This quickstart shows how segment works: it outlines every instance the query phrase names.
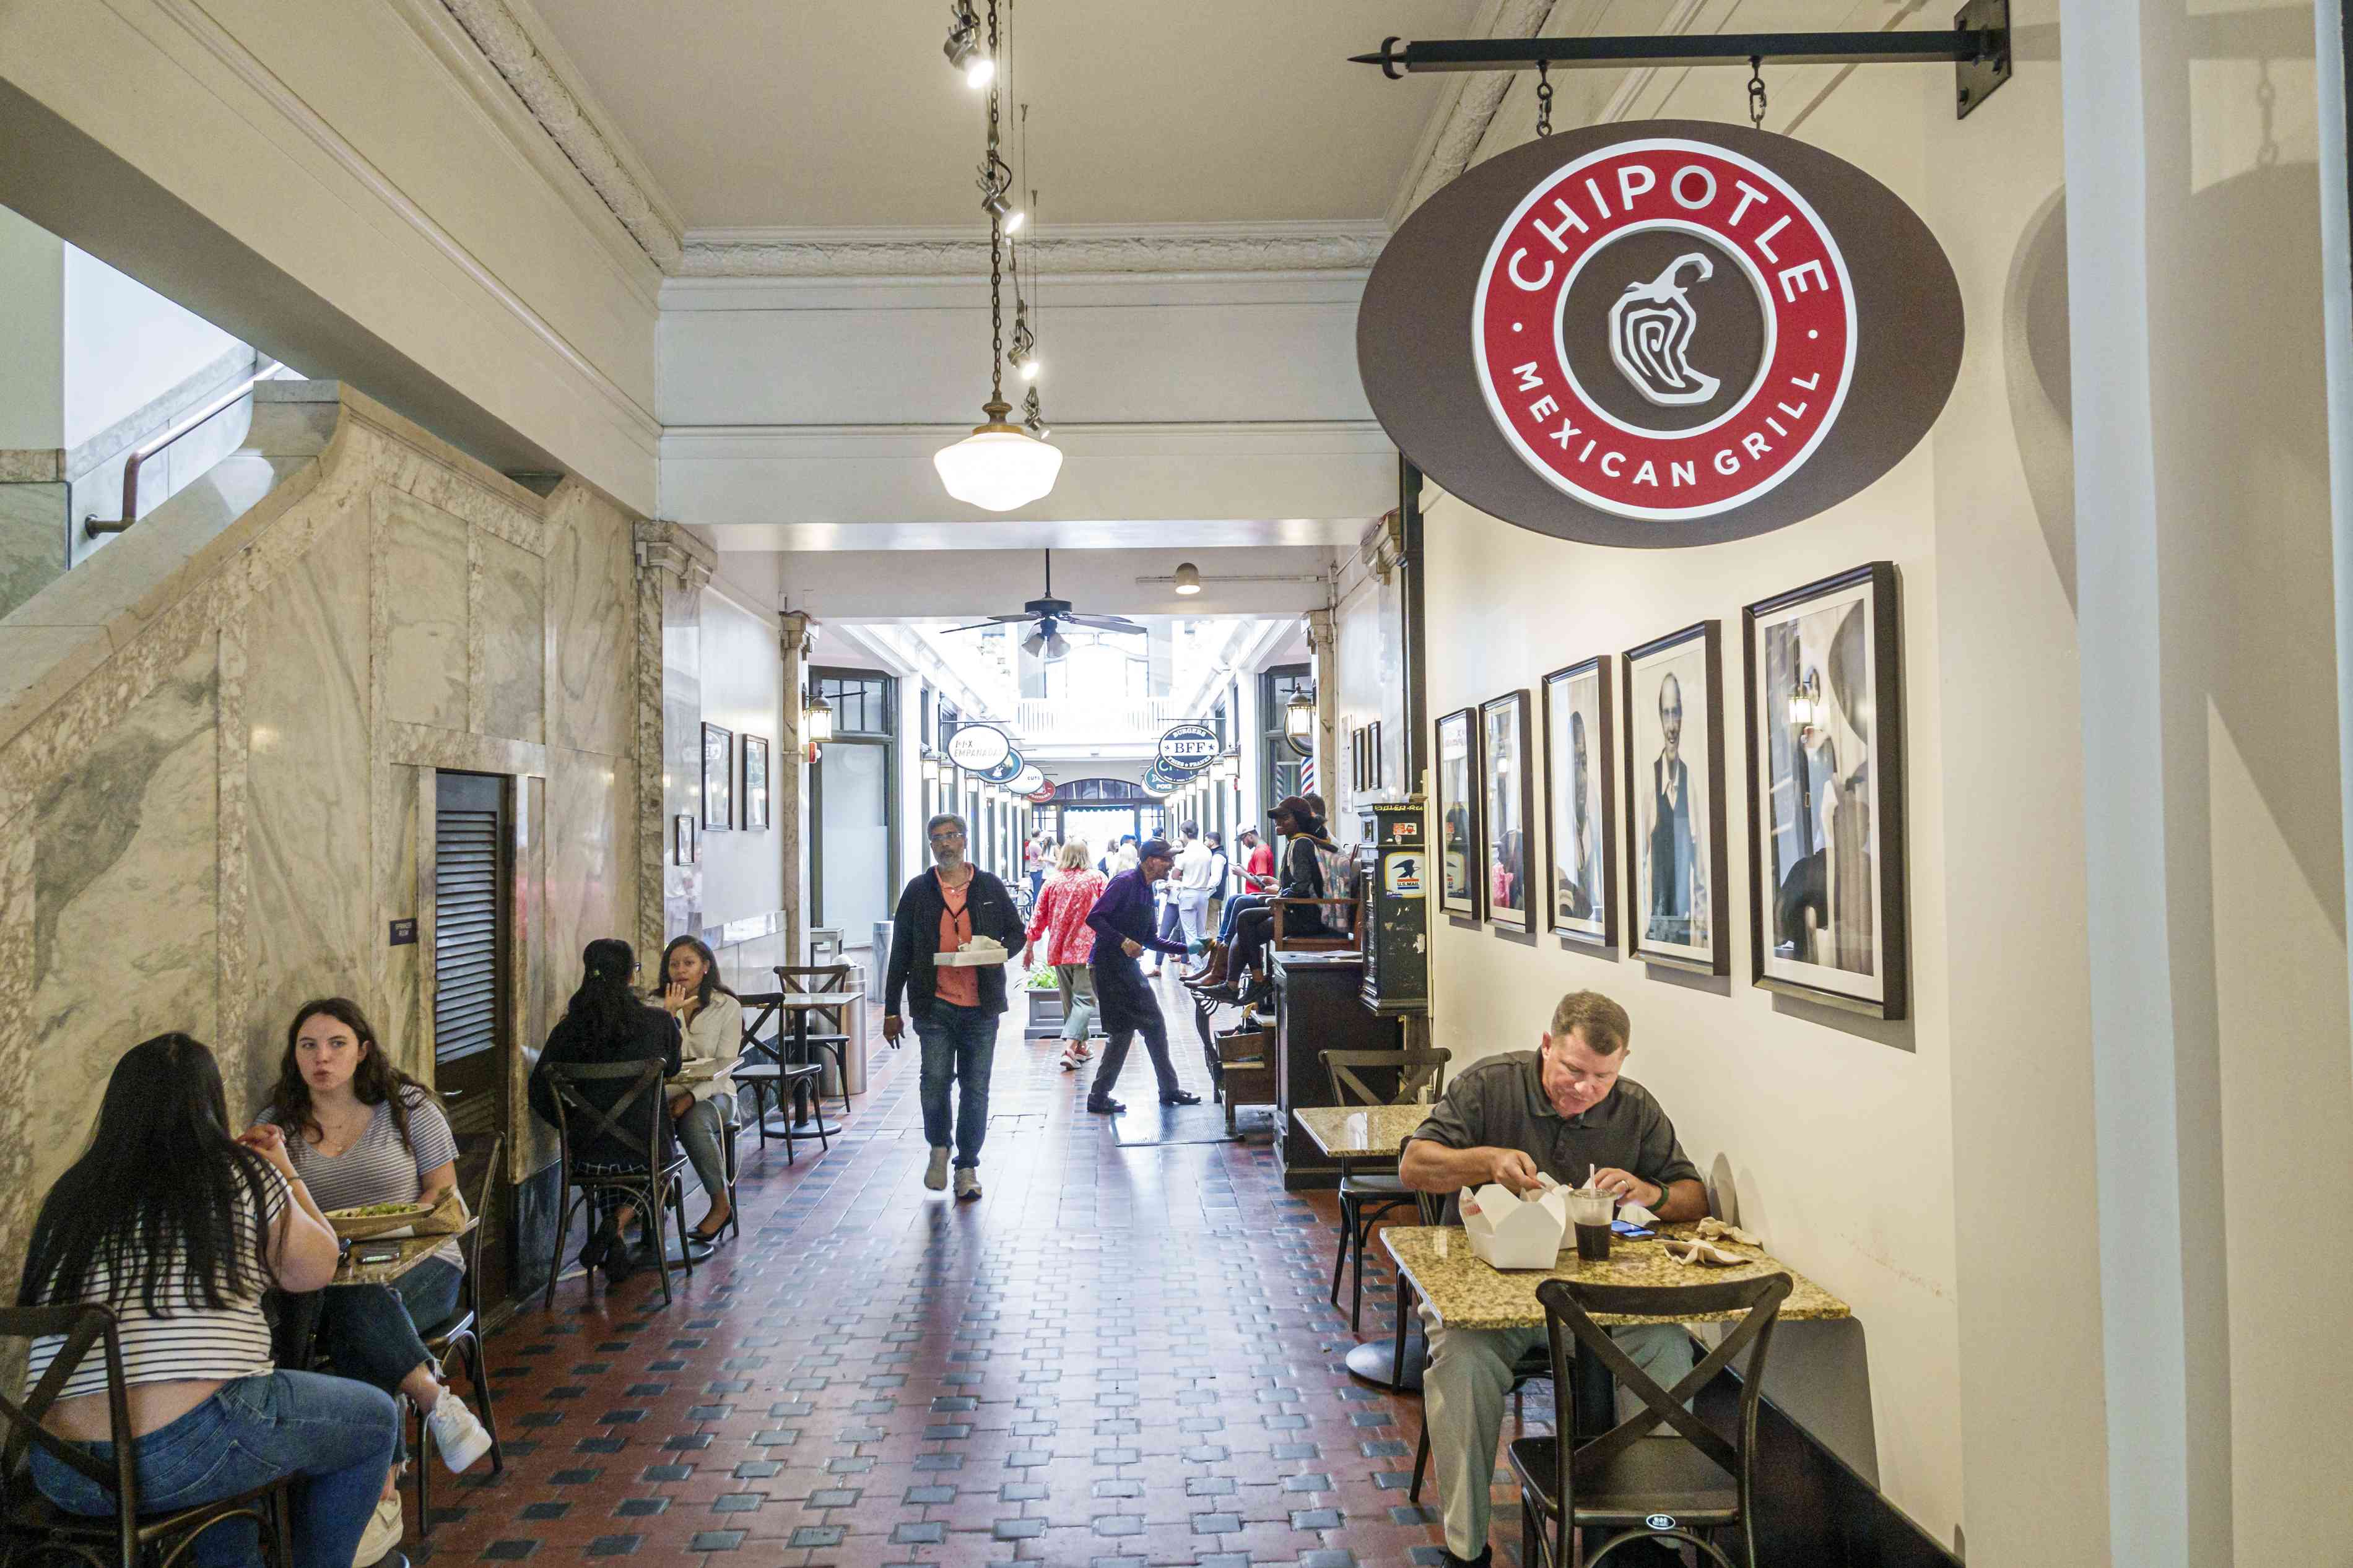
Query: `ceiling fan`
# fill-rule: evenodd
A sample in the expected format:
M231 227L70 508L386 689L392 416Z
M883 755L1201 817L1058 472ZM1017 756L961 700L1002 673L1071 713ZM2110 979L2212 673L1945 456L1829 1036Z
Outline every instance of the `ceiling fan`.
M1035 620L1037 626L1022 642L1023 649L1048 659L1060 658L1068 652L1068 641L1060 634L1062 626L1076 626L1103 632L1145 635L1147 627L1123 617L1074 614L1071 602L1051 596L1050 550L1045 553L1045 596L1026 603L1022 614L995 616L982 622L948 629L951 633Z

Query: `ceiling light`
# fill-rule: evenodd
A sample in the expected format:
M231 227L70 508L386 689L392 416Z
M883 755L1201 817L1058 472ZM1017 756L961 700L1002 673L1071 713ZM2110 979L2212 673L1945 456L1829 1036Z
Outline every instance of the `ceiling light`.
M993 57L981 49L979 35L979 21L969 0L956 0L952 6L951 27L942 50L951 66L964 74L968 86L976 90L987 85L993 79L996 68Z
M1198 568L1192 563L1179 564L1176 571L1174 590L1176 595L1189 596L1201 593L1201 580Z
M1028 321L1026 304L1017 300L1017 315L1008 360L1026 381L1036 381L1042 368L1042 363L1037 355L1034 334Z

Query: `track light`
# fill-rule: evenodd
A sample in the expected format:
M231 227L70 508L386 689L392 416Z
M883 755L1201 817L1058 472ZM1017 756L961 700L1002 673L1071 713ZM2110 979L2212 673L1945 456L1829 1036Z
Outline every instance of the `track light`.
M957 0L952 7L952 26L943 47L944 55L954 68L963 73L968 86L976 90L986 87L995 75L995 59L981 48L979 21L969 0Z
M1042 368L1042 363L1037 355L1034 334L1027 320L1026 303L1018 301L1016 322L1012 334L1008 361L1025 381L1036 381Z
M1024 404L1025 419L1022 427L1029 435L1042 442L1050 435L1050 427L1044 422L1039 390L1033 384L1028 392Z
M1198 570L1193 563L1186 563L1177 567L1175 575L1174 592L1180 595L1191 596L1200 593L1202 584Z

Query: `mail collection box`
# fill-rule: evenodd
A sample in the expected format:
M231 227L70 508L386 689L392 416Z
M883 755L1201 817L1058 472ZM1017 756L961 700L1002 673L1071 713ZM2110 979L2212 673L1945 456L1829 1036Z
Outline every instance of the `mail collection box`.
M1428 956L1428 889L1433 879L1427 850L1423 798L1418 795L1403 802L1368 804L1360 814L1356 872L1365 898L1365 916L1360 922L1363 1004L1384 1016L1426 1013L1429 1005Z

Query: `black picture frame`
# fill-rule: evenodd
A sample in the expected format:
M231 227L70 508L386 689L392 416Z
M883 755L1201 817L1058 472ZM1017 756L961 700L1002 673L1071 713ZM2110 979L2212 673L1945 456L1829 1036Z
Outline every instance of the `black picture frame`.
M695 863L695 816L691 814L678 814L673 820L673 858L675 866L689 867Z
M1546 868L1546 930L1571 944L1615 951L1620 936L1620 862L1617 837L1616 688L1613 657L1601 653L1546 673L1539 683L1543 755L1545 759L1544 833ZM1586 726L1587 850L1575 864L1566 858L1566 841L1574 837L1569 779L1563 777L1559 760L1572 754L1575 735L1570 717L1591 712ZM1577 689L1590 685L1590 705L1576 701Z
M1751 980L1757 987L1884 1019L1904 1020L1908 1011L1906 763L1899 573L1892 561L1864 564L1743 607L1743 627L1749 854Z
M1481 791L1477 710L1467 707L1441 716L1436 722L1433 776L1438 816L1438 846L1440 858L1440 905L1444 913L1478 920L1483 906L1483 842L1479 817ZM1456 887L1456 871L1461 871L1461 891Z
M748 831L765 831L771 826L770 778L771 746L769 739L746 732L742 738L743 756L742 826Z
M704 832L733 830L733 731L705 721L702 725L702 826Z
M1640 962L1708 975L1729 974L1729 900L1726 879L1724 731L1721 679L1721 621L1708 619L1654 639L1621 654L1627 952ZM1681 886L1671 896L1654 896L1645 837L1664 834L1661 847L1672 849L1678 834L1674 826L1651 822L1657 804L1668 798L1656 764L1666 761L1663 741L1658 755L1645 759L1651 733L1665 734L1665 680L1675 678L1677 726L1673 758L1683 784L1673 792L1686 865L1670 882ZM1695 706L1704 733L1700 738L1698 780L1705 799L1691 801L1691 747L1684 744ZM1694 674L1703 690L1696 702L1683 685ZM1705 845L1692 844L1694 830L1705 835ZM1707 924L1704 933L1697 924L1704 908Z
M1492 924L1525 931L1535 931L1537 916L1531 900L1529 868L1536 861L1532 710L1528 689L1519 689L1482 702L1479 712L1482 860L1486 868L1485 896L1486 918ZM1516 810L1517 827L1503 825L1498 805ZM1499 743L1499 731L1508 731L1508 743Z

